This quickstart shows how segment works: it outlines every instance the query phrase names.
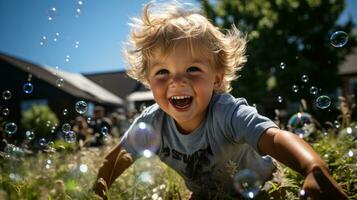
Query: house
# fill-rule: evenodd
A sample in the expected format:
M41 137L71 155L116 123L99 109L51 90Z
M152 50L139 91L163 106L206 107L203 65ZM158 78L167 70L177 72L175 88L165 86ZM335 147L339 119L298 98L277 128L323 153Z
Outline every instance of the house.
M99 85L105 88L109 91L123 99L126 103L127 107L129 111L141 111L145 107L154 103L154 98L152 92L141 83L131 78L126 75L126 71L113 71L115 72L96 73L88 74L84 74L87 78L93 81Z
M338 72L342 79L343 83L343 95L346 96L353 95L357 96L357 48L355 48L346 58L345 62L344 62L339 66L339 70Z
M20 125L22 113L34 105L47 105L56 115L60 122L68 122L80 114L75 109L76 102L84 100L87 104L87 112L82 115L91 116L93 109L95 105L102 105L108 112L125 106L124 102L121 98L78 73L71 73L54 69L50 67L36 64L8 55L0 53L0 93L4 95L0 100L0 107L2 112L6 108L10 114L0 113L1 121L12 121ZM67 109L67 114L63 115L64 109ZM8 91L11 95L6 97Z

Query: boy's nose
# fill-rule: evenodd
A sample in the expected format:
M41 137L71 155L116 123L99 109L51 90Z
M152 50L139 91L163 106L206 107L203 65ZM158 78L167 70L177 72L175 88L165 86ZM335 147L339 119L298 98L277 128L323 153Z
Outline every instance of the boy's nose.
M172 79L171 85L176 86L182 86L187 83L187 81L183 75L181 74L175 74Z

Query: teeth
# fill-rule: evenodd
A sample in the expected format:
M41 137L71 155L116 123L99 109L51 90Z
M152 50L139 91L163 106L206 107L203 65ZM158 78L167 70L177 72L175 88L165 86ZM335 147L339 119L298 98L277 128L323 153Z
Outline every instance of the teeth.
M175 96L171 97L171 99L181 99L190 98L190 96Z

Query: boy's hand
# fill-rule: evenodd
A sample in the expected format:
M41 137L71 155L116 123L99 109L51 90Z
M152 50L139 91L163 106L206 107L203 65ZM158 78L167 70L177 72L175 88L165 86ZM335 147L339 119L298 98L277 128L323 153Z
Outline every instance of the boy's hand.
M342 189L337 183L325 169L317 168L315 168L309 173L307 175L304 182L303 187L304 192L305 190L305 195L301 196L301 199L309 199L307 198L316 199L336 199L341 200L348 199L347 195L346 195Z

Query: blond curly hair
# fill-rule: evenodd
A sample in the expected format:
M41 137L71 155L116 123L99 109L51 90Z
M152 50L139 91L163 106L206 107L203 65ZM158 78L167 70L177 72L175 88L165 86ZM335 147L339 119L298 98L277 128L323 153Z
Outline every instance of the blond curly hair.
M166 56L180 41L185 41L189 45L191 54L203 51L213 63L211 63L217 71L222 72L224 75L221 86L216 92L228 92L232 89L230 83L234 80L238 78L237 73L243 66L246 61L245 50L246 52L246 37L241 36L239 30L234 26L224 34L216 27L198 10L197 11L192 5L175 2L157 4L152 2L145 5L143 11L143 16L140 18L132 18L132 30L129 37L129 42L126 48L124 48L124 54L128 63L127 75L133 78L148 86L147 71L150 61L153 57L153 50L160 49L162 56Z

